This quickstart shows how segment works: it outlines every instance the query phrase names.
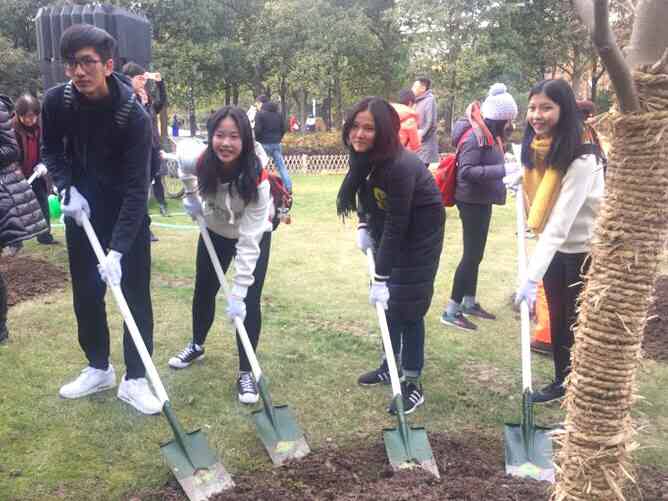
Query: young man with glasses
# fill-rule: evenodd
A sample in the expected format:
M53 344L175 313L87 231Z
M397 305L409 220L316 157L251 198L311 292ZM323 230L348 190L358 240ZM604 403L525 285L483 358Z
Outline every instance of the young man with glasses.
M70 82L54 87L47 92L42 108L42 157L62 198L75 313L78 325L78 338L89 364L75 380L61 387L60 397L72 399L116 387L115 371L109 360L110 345L105 303L106 285L120 285L149 352L153 350L153 317L150 293L150 248L148 218L146 202L149 188L149 161L152 142L150 119L135 96L129 80L113 71L114 63L112 58L116 42L106 31L90 25L78 24L70 27L62 35L60 48ZM128 331L124 325L124 354L127 371L118 388L118 396L146 415L161 412L161 405L150 389L143 365ZM83 216L87 215L108 255L100 266L82 227Z

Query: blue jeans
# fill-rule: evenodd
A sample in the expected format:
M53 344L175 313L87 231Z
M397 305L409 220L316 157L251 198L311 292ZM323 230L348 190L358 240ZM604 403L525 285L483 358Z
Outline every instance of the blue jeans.
M286 188L291 194L292 190L292 183L283 159L282 152L282 148L280 143L275 143L271 144L267 143L262 143L262 146L267 154L267 155L271 157Z

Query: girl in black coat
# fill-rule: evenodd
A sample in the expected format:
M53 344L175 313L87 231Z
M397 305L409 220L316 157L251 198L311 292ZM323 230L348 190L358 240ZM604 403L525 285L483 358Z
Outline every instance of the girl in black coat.
M406 413L412 412L425 401L419 378L424 364L424 317L430 305L443 242L445 216L440 193L431 174L419 158L401 146L398 139L400 121L396 112L384 99L373 97L358 102L343 126L343 141L350 151L350 168L340 189L337 200L337 211L342 217L357 209L360 222L358 229L358 246L364 253L370 247L375 253L376 274L370 288L370 303L382 302L387 310L388 324L394 352L401 362L396 365L402 368L403 376L402 391ZM388 363L384 360L380 367L361 376L358 381L362 385L389 384Z

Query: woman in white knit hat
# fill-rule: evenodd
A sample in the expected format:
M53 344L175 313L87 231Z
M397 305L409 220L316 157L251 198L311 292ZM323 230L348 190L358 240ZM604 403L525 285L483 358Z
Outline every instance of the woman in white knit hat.
M483 258L494 204L505 205L506 193L503 177L518 170L518 164L506 164L504 160L503 137L505 128L518 114L517 105L503 83L496 83L491 87L488 95L480 108L474 102L467 108L467 117L458 121L453 128L453 144L459 148L455 198L463 229L463 255L455 273L451 295L441 319L442 324L470 331L476 330L477 326L467 317L472 316L493 321L496 317L482 307L476 297L479 267Z

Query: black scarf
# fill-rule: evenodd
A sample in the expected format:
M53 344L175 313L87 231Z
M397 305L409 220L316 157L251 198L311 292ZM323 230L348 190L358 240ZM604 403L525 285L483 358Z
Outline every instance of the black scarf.
M356 153L351 150L349 157L349 163L350 167L342 183L337 196L337 214L343 218L350 215L351 211L356 211L358 207L358 199L363 211L367 212L370 208L368 201L369 191L365 181L372 169L372 163L368 153Z

